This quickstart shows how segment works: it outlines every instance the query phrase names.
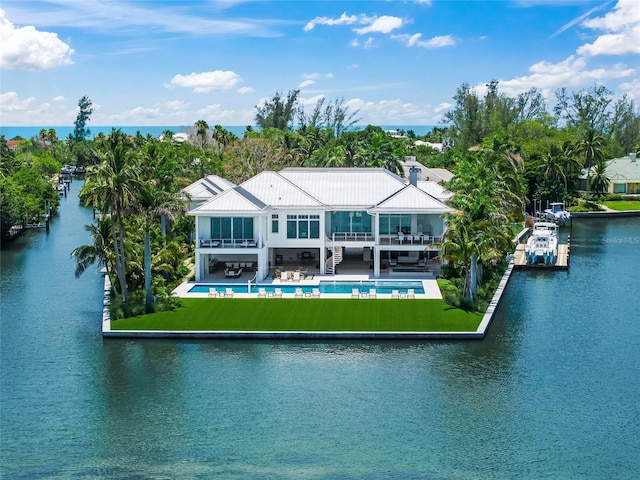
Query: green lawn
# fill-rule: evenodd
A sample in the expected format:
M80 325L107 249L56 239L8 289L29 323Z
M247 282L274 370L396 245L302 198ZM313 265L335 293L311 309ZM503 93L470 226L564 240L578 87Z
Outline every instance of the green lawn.
M640 201L607 201L602 203L613 210L621 211L630 210L640 210Z
M440 300L376 299L281 299L277 298L239 299L183 298L180 309L112 321L111 330L226 331L382 331L413 332L475 331L484 315L454 308Z

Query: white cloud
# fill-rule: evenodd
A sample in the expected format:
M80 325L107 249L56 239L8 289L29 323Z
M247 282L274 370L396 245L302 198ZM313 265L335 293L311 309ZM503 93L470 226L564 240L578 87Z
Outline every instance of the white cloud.
M212 104L198 110L197 111L198 114L202 115L207 116L215 114L219 111L220 107L220 104Z
M305 73L301 76L305 79L317 79L320 75L317 73Z
M159 108L147 108L139 106L138 107L115 114L109 116L108 118L116 121L133 122L133 124L139 123L144 124L146 121L160 118L161 113Z
M427 6L431 6L432 4L432 0L414 0L416 4L421 4Z
M393 16L385 16L387 15L372 19L371 23L368 26L354 29L355 32L360 35L364 35L370 33L382 33L387 34L403 25L403 21L401 18Z
M328 73L324 75L326 76L325 77L330 79L334 77L334 74L332 73Z
M1 109L4 113L8 112L19 111L23 111L28 109L30 105L31 105L38 100L34 97L30 97L26 99L21 100L16 92L11 91L0 95L0 103Z
M635 69L629 68L622 64L611 65L606 68L587 68L586 58L572 55L563 61L556 63L545 61L538 62L529 68L531 75L524 76L500 82L501 91L508 95L513 96L528 90L533 87L538 88L543 94L548 93L553 89L564 87L570 88L580 88L594 83L601 83L605 80L630 77L636 73ZM485 86L479 84L478 89L482 90Z
M62 102L66 99L65 98L64 96L57 96L53 98L52 101L57 102Z
M194 93L206 93L214 91L221 91L230 89L234 87L241 81L241 77L236 73L232 71L226 71L216 70L211 72L193 73L186 75L176 74L166 87L171 88L178 86L189 88L193 88Z
M0 9L0 43L2 47L0 51L0 68L35 71L48 69L64 65L72 64L71 55L75 52L67 44L61 41L56 33L37 31L34 26L17 27L6 18L4 10Z
M640 54L640 6L636 0L619 0L615 7L603 17L586 20L581 24L585 27L606 32L598 37L593 43L583 45L577 50L578 54L586 56Z
M255 88L251 87L242 87L237 90L237 93L244 94L251 93L255 92Z
M358 117L362 118L362 123L367 124L399 124L403 123L426 124L431 124L432 118L427 107L414 104L410 102L406 102L399 99L374 101L366 101L359 98L355 98L346 102L345 106L349 108L349 112L358 110Z
M636 78L630 81L620 84L620 88L626 93L629 98L635 100L640 100L640 78Z
M191 103L178 100L171 100L173 101L168 101L165 103L166 107L170 109L171 110L179 110L184 108L191 104Z
M366 49L372 48L374 45L374 38L372 37L370 37L364 42L363 47Z
M308 79L300 83L297 88L301 89L302 88L313 85L316 83L314 80Z
M453 105L447 102L443 102L434 108L434 112L437 113L447 110L453 107Z
M452 36L448 35L444 36L436 36L427 41L421 40L422 35L420 32L413 35L404 34L400 35L392 35L391 38L404 42L407 47L418 47L430 49L439 48L455 45L455 41Z
M359 21L359 17L355 15L348 15L344 11L339 18L335 19L326 16L320 17L316 17L307 23L304 28L304 31L309 31L315 28L316 25L350 25L355 23Z

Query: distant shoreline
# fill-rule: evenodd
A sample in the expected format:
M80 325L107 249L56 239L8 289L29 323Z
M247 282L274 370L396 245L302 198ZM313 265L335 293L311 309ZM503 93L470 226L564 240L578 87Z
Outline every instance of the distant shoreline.
M107 134L114 128L118 128L128 135L135 135L138 131L144 136L151 135L157 139L165 130L170 130L175 133L186 132L190 129L194 128L193 125L179 126L98 126L88 125L90 132L90 137L93 138L100 133ZM0 135L4 135L7 141L17 136L28 139L38 136L41 129L55 129L59 139L65 139L69 134L73 132L74 126L0 126ZM384 130L401 130L405 132L412 130L418 136L426 135L435 127L431 125L378 125ZM225 126L223 127L240 138L246 129L246 125L236 125L234 126ZM367 125L357 125L355 129L363 129ZM258 129L254 125L253 129Z

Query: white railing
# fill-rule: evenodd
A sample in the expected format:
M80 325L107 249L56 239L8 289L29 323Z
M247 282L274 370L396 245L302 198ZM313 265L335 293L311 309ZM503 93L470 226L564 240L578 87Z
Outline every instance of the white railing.
M260 248L258 240L252 239L199 239L199 247L202 248Z
M332 235L332 241L357 242L374 242L375 238L373 233L365 232L333 232Z

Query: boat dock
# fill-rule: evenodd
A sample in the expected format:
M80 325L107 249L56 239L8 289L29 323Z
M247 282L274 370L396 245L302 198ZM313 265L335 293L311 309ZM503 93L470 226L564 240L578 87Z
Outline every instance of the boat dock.
M569 269L569 253L570 251L569 244L558 244L558 253L556 263L551 265L545 264L527 264L525 252L525 244L518 244L516 247L514 262L514 268L535 269Z

